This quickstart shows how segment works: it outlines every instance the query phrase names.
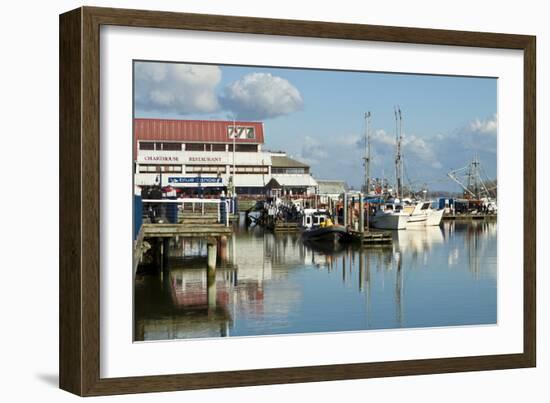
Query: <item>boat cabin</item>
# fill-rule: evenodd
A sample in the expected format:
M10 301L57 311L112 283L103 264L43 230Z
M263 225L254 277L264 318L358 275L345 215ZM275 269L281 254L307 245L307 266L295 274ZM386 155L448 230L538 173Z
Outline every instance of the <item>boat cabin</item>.
M330 214L327 210L323 209L305 209L303 213L302 220L302 227L309 229L321 226L324 223L330 218Z
M390 213L393 212L397 213L403 211L403 206L400 204L389 203L385 203L385 204L380 205L380 210Z

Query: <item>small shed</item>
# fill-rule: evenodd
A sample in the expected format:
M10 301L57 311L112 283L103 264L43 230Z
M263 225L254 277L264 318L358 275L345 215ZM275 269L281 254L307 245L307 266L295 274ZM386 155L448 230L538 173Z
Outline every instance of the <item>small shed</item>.
M277 196L308 195L316 193L317 183L310 175L274 175L270 181L266 185L266 191L273 197Z
M345 181L331 180L317 180L318 188L317 194L320 196L320 203L328 203L328 199L332 199L333 201L337 201L340 195L348 191L348 187Z

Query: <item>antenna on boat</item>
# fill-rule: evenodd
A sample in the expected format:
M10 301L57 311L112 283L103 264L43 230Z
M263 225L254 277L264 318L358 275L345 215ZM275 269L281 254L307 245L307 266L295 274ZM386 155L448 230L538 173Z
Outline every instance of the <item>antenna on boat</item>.
M371 112L369 111L364 114L365 122L365 146L364 167L365 168L364 175L364 179L363 190L366 195L368 195L370 190L370 170L371 152L370 129Z

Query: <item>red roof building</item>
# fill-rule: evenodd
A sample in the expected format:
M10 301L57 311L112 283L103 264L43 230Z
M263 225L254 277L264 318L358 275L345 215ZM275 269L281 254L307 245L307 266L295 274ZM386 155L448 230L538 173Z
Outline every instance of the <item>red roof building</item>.
M288 180L279 178L278 184L281 189L291 188L295 195L298 188L306 192L317 186L309 172L309 166L294 160L283 153L277 154L261 150L264 143L264 127L262 122L158 119L134 118L134 146L135 170L134 185L139 186L155 186L180 188L192 195L198 194L198 189L208 189L213 195L233 187L238 194L264 195L266 184L275 176L291 176Z
M264 144L264 132L263 123L259 122L234 121L190 120L158 119L135 118L134 121L134 143L136 151L138 142L168 142L191 143L201 143L210 144L214 143L233 144L233 127L236 126L237 132L236 143L260 144Z

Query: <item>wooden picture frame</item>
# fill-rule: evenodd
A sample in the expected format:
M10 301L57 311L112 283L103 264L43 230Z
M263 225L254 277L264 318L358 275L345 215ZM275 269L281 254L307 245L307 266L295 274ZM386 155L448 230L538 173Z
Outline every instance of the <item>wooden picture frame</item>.
M535 285L536 259L536 68L536 42L534 36L319 22L146 11L83 7L60 15L60 256L60 388L84 396L288 383L439 373L533 367L536 362L536 289ZM512 354L333 365L116 378L100 378L99 252L100 244L100 174L99 119L100 29L102 25L179 29L236 33L243 33L441 45L523 50L524 54L524 186L523 249L524 303L523 354Z

